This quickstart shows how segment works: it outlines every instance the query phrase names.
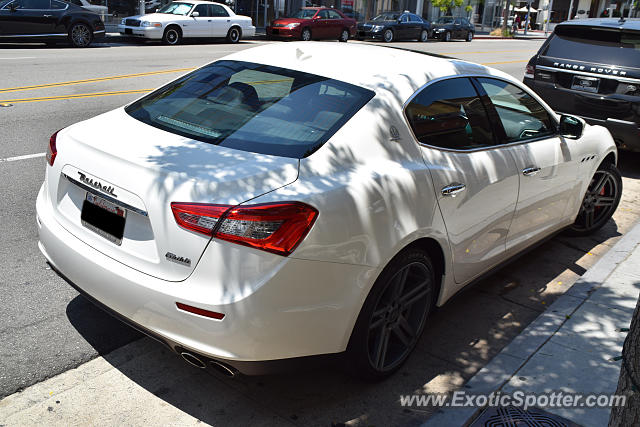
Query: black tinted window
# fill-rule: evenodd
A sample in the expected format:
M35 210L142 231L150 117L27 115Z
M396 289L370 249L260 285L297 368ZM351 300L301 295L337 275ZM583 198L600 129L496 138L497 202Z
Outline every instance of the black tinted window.
M625 31L579 27L558 26L555 31L543 55L557 58L612 65L636 67L640 64L640 32Z
M209 5L203 4L199 4L201 5L198 5L194 8L193 13L198 12L200 18L201 17L207 17L211 16L210 11Z
M413 22L422 22L422 19L419 17L415 15L409 15L410 17L410 21Z
M493 136L485 109L480 98L470 81L466 78L458 78L438 82L428 86L415 97L407 107L406 114L413 132L421 143L449 149L470 149L494 145Z
M329 10L328 13L330 19L342 19L342 18L337 12L333 10Z
M68 6L66 4L60 1L54 0L52 0L51 3L51 9L56 9L61 10L59 9L64 9Z
M555 126L545 108L524 90L506 82L499 80L484 78L478 78L479 82L488 95L492 103L495 107L505 130L508 142L512 142L550 135L555 132Z
M18 0L13 3L17 9L50 9L50 0Z
M209 5L211 9L211 16L214 17L227 17L230 15L229 14L226 9L225 10L222 6L216 5Z
M321 146L363 106L375 95L372 91L336 80L282 68L237 61L218 61L193 72L137 101L126 108L127 113L144 123L179 135L209 143L246 151L296 158L306 157Z
M329 18L327 10L322 10L318 13L318 17L321 19L327 19Z

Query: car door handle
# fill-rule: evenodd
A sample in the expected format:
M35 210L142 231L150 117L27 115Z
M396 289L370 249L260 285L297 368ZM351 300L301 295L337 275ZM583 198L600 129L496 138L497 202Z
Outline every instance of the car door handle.
M53 15L46 14L42 16L47 18L49 17L52 17Z
M454 183L449 185L442 188L441 192L443 196L450 196L454 197L459 193L465 190L466 188L465 184L458 183Z
M527 167L522 170L523 175L528 176L533 176L537 174L541 169L538 167Z

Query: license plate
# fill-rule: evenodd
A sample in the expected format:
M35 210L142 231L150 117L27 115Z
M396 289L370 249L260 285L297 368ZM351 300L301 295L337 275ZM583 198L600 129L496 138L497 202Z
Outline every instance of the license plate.
M132 29L128 28L125 28L125 34L133 34Z
M279 30L277 29L273 29L272 32L272 34L277 35L279 34Z
M124 232L126 217L126 210L119 206L103 198L87 192L83 205L81 215L81 221L82 225L104 238L117 245L121 245Z
M574 76L572 84L571 89L589 92L593 93L597 93L598 91L600 80L599 78L582 76Z

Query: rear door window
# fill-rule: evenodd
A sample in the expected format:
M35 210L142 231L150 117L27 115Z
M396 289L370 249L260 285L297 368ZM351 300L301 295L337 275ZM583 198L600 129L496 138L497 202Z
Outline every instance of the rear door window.
M193 72L133 103L124 109L129 115L149 125L180 135L197 140L240 150L286 157L301 158L308 156L320 147L361 108L375 95L373 91L333 79L272 66L236 61L218 61Z
M405 112L410 125L419 142L440 148L462 150L486 147L494 145L494 137L484 105L477 92L468 78L455 78L434 83L426 87L413 98L407 107Z
M553 135L555 131L555 123L545 108L524 90L514 85L501 80L486 78L476 78L486 92L497 112L506 134L507 142L513 142Z
M640 32L632 31L621 31L617 29L605 29L577 26L557 26L543 55L556 58L573 60L615 66L640 67Z

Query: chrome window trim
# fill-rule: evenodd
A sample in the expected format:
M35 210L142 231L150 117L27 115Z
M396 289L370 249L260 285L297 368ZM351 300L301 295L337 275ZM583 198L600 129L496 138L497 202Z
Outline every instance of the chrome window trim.
M459 78L489 78L503 81L513 85L523 90L540 103L538 96L533 93L529 88L519 82L515 82L503 77L486 74L461 74L459 75L452 75L441 77L431 80L415 91L404 104L402 110L402 114L405 122L414 140L419 146L443 151L461 153L469 153L515 146L545 139L561 137L557 130L559 122L556 113L550 110L543 103L539 104L545 109L556 126L556 131L553 134L519 141L510 142L483 147L467 149L458 149L439 147L420 142L417 138L411 126L406 113L406 109L413 99L421 92L429 86L437 82Z
M71 177L64 173L60 174L75 185L89 192L110 202L126 209L132 212L148 217L148 213L145 211L138 208L132 206L117 199L112 197L105 193L95 189Z
M572 74L597 77L600 78L609 78L628 83L640 83L640 79L636 79L627 77L622 77L618 75L599 73L593 73L584 71L574 70L567 69L554 67L544 66L540 66L536 65L535 68L537 70L539 69L548 71L561 72L566 72Z
M59 11L68 9L69 5L69 4L63 1L58 1L66 6L64 8L60 9L55 9L51 8L47 9L15 9L18 11ZM1 10L9 10L7 7L15 2L15 0L4 5Z

